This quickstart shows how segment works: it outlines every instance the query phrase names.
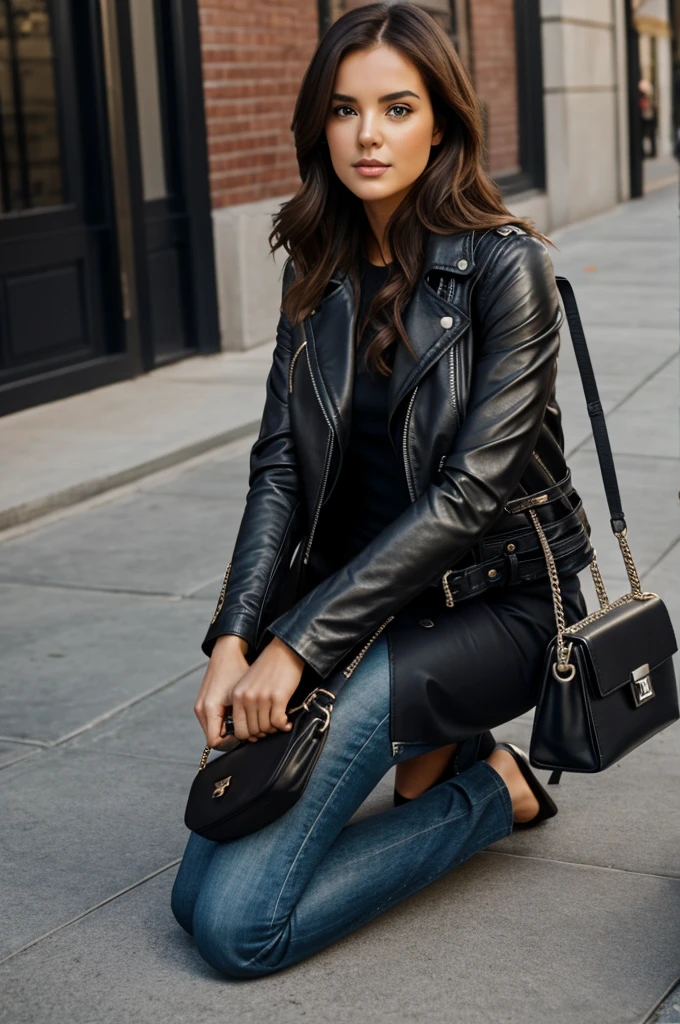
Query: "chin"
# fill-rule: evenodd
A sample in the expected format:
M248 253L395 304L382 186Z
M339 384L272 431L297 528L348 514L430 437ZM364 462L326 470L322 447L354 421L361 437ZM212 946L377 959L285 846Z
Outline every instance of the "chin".
M362 187L357 187L356 183L350 185L347 181L345 183L350 191L360 199L381 199L388 198L403 191L404 185L395 186L393 182L387 187L379 183L379 179L362 183Z

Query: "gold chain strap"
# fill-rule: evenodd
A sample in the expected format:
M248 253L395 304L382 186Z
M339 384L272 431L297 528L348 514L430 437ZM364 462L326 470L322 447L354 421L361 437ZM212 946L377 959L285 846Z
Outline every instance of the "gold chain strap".
M626 539L627 527L621 531L615 533L619 544L624 561L627 573L631 586L631 591L635 597L639 597L643 594L638 573L636 569L628 543Z
M394 615L390 615L378 628L361 649L353 660L343 669L343 673L346 678L350 677L372 644L382 632L389 622L393 620Z
M633 600L644 600L654 596L653 593L643 592L637 570L626 538L627 528L615 533L621 550L631 587L631 592L611 602L608 597L594 551L590 569L600 606L599 610L592 613L567 628L565 619L563 604L556 564L543 528L534 509L528 511L538 535L546 560L551 587L557 628L557 661L553 666L553 675L562 681L570 681L575 676L575 667L568 663L573 644L566 645L563 636L576 633L585 626L599 619L611 609L615 609Z
M547 564L554 606L557 629L557 662L553 667L553 671L559 672L565 677L565 681L572 679L575 673L575 668L569 662L572 645L567 646L564 642L564 633L566 626L563 604L556 564L545 533L535 510L530 508L528 512L536 529Z
M601 609L606 609L609 605L609 600L606 589L597 561L595 549L593 551L593 558L590 564L590 570L599 603Z

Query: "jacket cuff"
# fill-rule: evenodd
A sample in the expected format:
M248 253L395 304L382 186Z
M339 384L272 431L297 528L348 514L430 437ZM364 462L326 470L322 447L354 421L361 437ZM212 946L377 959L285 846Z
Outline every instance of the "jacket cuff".
M254 658L254 651L256 639L255 630L249 617L242 615L234 615L224 618L220 617L209 628L201 645L201 650L210 658L216 641L219 636L231 634L237 635L245 639L249 643L246 658L250 664Z
M353 638L345 649L338 651L337 646L332 649L329 641L316 643L307 636L298 634L285 627L272 623L265 631L265 635L277 636L301 658L323 679L327 679L346 655L350 661L349 656L357 645L357 641Z

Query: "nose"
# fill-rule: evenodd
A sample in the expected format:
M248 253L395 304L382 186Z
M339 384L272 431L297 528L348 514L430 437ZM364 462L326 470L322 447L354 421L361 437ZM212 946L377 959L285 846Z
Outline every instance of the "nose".
M373 144L380 145L382 140L377 127L377 115L369 114L361 117L358 135L359 144L364 148Z

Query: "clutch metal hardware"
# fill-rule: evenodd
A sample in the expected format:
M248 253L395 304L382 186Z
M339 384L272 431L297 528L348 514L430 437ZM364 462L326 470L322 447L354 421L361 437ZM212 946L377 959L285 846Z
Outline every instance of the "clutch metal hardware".
M319 694L325 694L334 702L337 696L330 691L320 687L318 687L309 693L303 702L299 705L291 709L287 712L289 715L303 709L309 711L313 702ZM319 733L324 733L327 729L330 723L330 719L333 708L333 703L326 706L317 703L317 708L325 714L325 721Z
M218 780L214 785L214 790L212 795L213 799L222 797L230 784L232 776L229 776L221 780Z
M633 696L636 707L638 707L656 695L651 682L649 664L643 664L634 670L632 674L632 688Z
M330 691L320 687L318 687L309 693L303 702L299 705L287 711L288 715L301 709L310 710L312 701L320 694L325 694L334 702L337 696ZM317 703L317 708L324 713L325 717L324 724L319 733L325 732L329 725L330 721L330 714L334 708L332 703L326 706ZM223 795L225 789L230 783L232 775L215 784L216 791L213 793L213 797L219 797ZM205 745L198 770L201 771L205 768L212 748L208 745ZM221 792L217 792L217 788L223 784L225 785Z

